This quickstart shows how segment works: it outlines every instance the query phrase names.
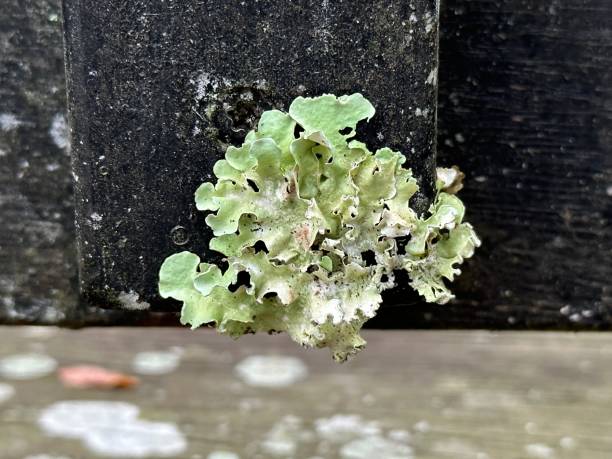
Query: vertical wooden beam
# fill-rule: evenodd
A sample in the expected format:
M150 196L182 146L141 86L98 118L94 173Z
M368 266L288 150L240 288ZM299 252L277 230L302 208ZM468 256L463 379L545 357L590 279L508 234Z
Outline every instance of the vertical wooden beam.
M211 236L193 205L193 191L210 176L213 163L222 156L225 145L239 142L265 108L287 109L289 102L298 95L362 93L372 101L379 112L363 130L365 138L372 147L387 145L407 153L422 187L416 203L424 211L431 199L435 174L438 13L436 0L375 2L367 1L262 0L258 1L64 0L70 118L73 129L73 154L81 292L93 304L131 308L163 307L156 292L158 266L166 256L182 248L198 252L208 259L216 257L205 249Z

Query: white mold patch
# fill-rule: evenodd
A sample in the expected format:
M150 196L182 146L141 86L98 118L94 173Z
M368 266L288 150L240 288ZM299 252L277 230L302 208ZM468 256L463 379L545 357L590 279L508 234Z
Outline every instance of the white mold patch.
M306 378L308 374L308 370L305 364L300 360L294 357L286 356L272 356L254 355L242 360L235 368L236 375L248 385L259 387L278 388L289 386Z
M134 371L142 375L160 375L173 372L179 365L181 356L179 350L174 350L170 351L157 351L143 352L136 354L131 365Z
M15 392L15 391L14 387L8 384L2 383L0 383L0 404L4 403L5 402L14 396Z
M6 379L21 380L27 380L41 378L55 371L57 364L56 360L46 355L32 353L30 354L19 354L6 357L0 360L0 375Z
M140 408L129 403L109 401L60 401L43 410L38 420L39 427L49 436L81 440L90 451L101 456L127 458L143 458L152 456L163 457L176 457L187 449L187 441L176 425L169 423L144 421L138 418Z
M71 151L70 150L70 141L69 128L65 117L62 113L58 113L54 115L48 131L49 135L57 147L67 152Z

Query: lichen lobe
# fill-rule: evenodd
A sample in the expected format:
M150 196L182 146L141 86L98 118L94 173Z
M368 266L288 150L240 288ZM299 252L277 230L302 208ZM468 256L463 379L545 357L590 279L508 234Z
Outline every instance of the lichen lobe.
M440 169L436 198L427 215L419 216L410 208L410 200L419 189L410 169L404 167L406 157L386 147L372 152L362 143L353 139L358 121L374 117L374 107L360 94L339 97L328 95L312 98L297 97L291 105L288 113L272 110L263 113L257 129L248 133L242 146L228 148L225 157L214 165L215 183L205 182L195 193L197 209L210 212L206 219L214 234L209 248L225 255L228 267L223 273L218 266L202 262L196 254L181 252L167 258L161 267L159 289L162 297L171 297L183 302L181 321L194 327L213 323L220 332L236 337L253 332L286 332L299 344L310 347L329 347L335 359L343 361L366 345L359 332L365 321L374 316L382 301L381 292L394 286L394 271L406 270L412 287L430 302L445 303L454 297L445 284L461 272L457 266L473 254L480 242L470 224L463 221L465 210L460 200L452 194L460 189L463 176L457 169ZM400 251L397 238L410 239Z

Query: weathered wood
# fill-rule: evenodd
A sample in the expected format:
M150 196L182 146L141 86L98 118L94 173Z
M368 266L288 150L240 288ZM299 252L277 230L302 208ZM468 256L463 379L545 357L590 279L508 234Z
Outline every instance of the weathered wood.
M449 307L420 306L400 313L405 323L427 327L566 328L611 328L612 313L612 3L606 0L574 0L549 2L508 0L477 1L448 0L442 12L439 103L439 164L458 164L467 174L467 185L461 195L467 204L468 216L482 236L483 245L454 286L459 300Z
M2 4L0 18L0 323L48 323L78 326L88 323L159 323L158 316L98 310L79 302L77 290L77 265L74 223L74 209L70 163L70 138L66 118L66 102L60 1L53 0L33 0L25 3L19 0L4 0Z
M73 202L70 172L69 137L65 116L65 88L63 74L63 50L61 28L61 9L58 1L38 0L27 2L2 1L0 20L0 321L56 322L77 308L76 281L76 258L73 223Z
M175 423L187 439L187 449L175 458L208 458L210 453L223 450L237 454L241 458L388 458L390 445L406 443L418 459L609 459L612 446L610 433L612 336L600 334L449 332L367 332L368 347L358 357L344 365L333 364L327 351L308 351L299 348L282 336L255 336L235 342L214 332L160 329L92 329L80 332L0 328L0 359L33 348L58 360L59 365L94 364L134 374L133 360L139 351L183 352L178 369L164 375L139 375L142 384L131 392L64 389L54 375L31 381L1 380L15 389L15 395L0 405L0 441L3 459L18 459L39 454L76 458L97 457L80 440L47 437L37 424L38 416L53 403L62 400L124 401L138 406L144 420ZM304 378L280 388L256 387L243 381L234 369L247 357L257 355L291 356L306 367ZM348 442L365 437L379 446L375 455L354 456L340 453ZM288 431L282 441L271 442L270 430L279 425ZM270 454L270 447L275 446L295 447L293 454ZM358 418L336 418L336 429L323 421L337 415L352 415ZM267 371L286 376L292 367L279 368ZM135 432L123 429L122 438L132 439ZM371 437L388 439L386 445Z
M439 132L439 164L458 164L467 174L467 187L461 193L468 206L468 218L476 225L484 243L456 282L457 302L446 306L415 305L385 309L371 325L398 327L610 328L612 244L609 238L612 218L612 138L611 29L612 6L605 0L550 2L448 0L442 3ZM12 114L25 122L16 129L0 130L0 147L6 154L0 158L0 322L70 321L101 320L88 311L78 308L73 287L76 277L67 157L47 134L55 116L63 111L62 82L60 23L55 21L60 10L55 2L39 0L27 5L16 0L4 3L0 23L0 112ZM45 228L59 228L61 236L51 243ZM124 324L133 314L104 319ZM71 313L65 316L56 312L65 308ZM193 227L204 228L203 222L195 221ZM185 204L191 200L185 186Z
M211 234L193 203L194 190L211 176L213 164L222 157L226 145L241 142L265 108L285 109L297 95L344 94L360 92L376 104L378 114L363 129L363 137L373 148L384 145L404 150L408 142L413 152L411 166L422 187L414 205L425 211L433 194L435 151L435 127L437 52L437 8L435 0L401 1L379 4L368 1L337 2L269 0L254 2L204 0L200 2L107 0L102 7L99 0L64 0L70 118L72 123L80 283L85 300L97 305L130 308L168 305L175 310L176 302L163 302L157 292L158 268L165 257L184 248L202 255L205 260L219 260L219 255L207 249Z

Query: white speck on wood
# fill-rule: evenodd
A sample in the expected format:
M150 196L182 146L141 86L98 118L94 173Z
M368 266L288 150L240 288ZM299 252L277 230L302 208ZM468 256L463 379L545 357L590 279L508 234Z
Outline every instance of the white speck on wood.
M260 356L257 355L248 357L239 363L235 368L235 372L239 378L247 384L252 386L274 388L286 387L306 378L308 373L308 369L302 361L294 357L286 356Z
M525 446L525 451L528 457L538 459L552 459L555 455L554 449L549 446L545 444L539 443L529 444Z
M50 436L81 440L88 449L95 454L110 457L133 458L143 458L151 456L166 457L176 457L187 449L187 441L176 425L171 423L143 421L138 418L140 408L129 403L110 401L58 401L44 410L38 420L39 427Z
M67 152L71 151L70 150L70 141L69 128L65 116L61 113L56 113L53 118L48 132L55 145L59 148Z
M19 380L26 380L35 379L46 376L54 371L57 366L56 360L44 354L33 354L19 354L6 357L0 360L0 376L8 379Z
M0 116L0 130L7 132L15 129L22 125L23 121L19 120L14 114L8 113L2 113Z
M117 298L123 308L129 310L145 310L150 307L150 303L140 299L140 295L132 290L128 292L123 292L119 293Z
M156 352L150 351L152 352L140 352L133 358L132 367L135 372L144 375L159 375L173 372L178 366L180 362L180 353L172 351Z
M15 391L14 387L8 384L2 383L0 383L0 404L1 404L13 397L15 393Z

